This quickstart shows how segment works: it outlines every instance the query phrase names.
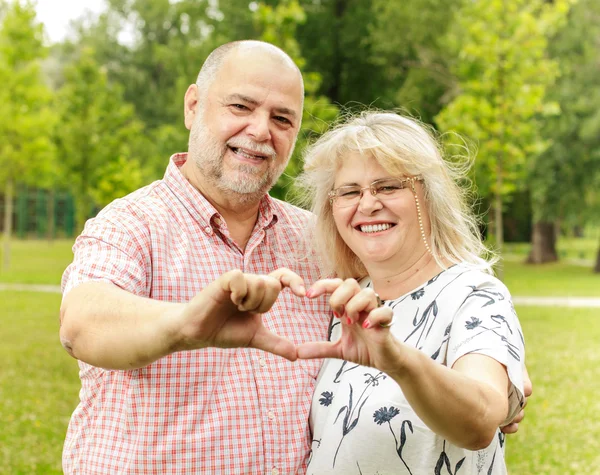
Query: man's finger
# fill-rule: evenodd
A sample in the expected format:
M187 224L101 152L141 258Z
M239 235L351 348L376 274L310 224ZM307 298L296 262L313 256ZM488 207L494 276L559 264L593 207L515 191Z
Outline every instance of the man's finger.
M329 294L333 293L336 289L344 283L343 279L336 278L334 279L322 279L314 283L313 284L306 293L306 297L312 298L320 296L325 294Z
M255 348L260 349L285 358L291 361L295 361L297 358L297 353L295 345L290 341L280 336L275 334L261 326L257 331L251 341L249 346Z
M230 297L233 304L239 306L246 297L248 291L247 284L244 273L240 270L236 269L223 274L219 279L222 289L231 293Z
M299 297L303 297L306 295L306 291L303 279L297 274L289 269L285 268L280 268L273 272L268 275L277 279L281 283L283 287L288 287L295 295Z
M247 287L247 294L237 307L241 312L250 311L258 313L263 313L260 309L266 293L268 285L275 285L280 288L279 282L271 277L259 275L245 274L245 279Z
M518 430L519 424L514 422L513 422L501 428L501 432L505 434L513 434L517 432Z
M306 343L297 346L297 352L298 358L303 359L326 358L339 358L337 346L334 342L312 342Z

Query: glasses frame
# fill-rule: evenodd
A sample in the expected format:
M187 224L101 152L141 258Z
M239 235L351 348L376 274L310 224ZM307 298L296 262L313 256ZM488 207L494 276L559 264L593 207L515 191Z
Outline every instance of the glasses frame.
M406 189L405 183L410 183L413 192L415 192L414 187L414 182L417 181L423 182L423 178L420 174L416 176L401 178L384 178L376 180L368 186L356 189L359 191L359 196L357 201L342 207L347 207L357 205L363 197L365 190L369 190L372 196L376 197L378 200L382 201L380 197L377 197L377 192L376 185L382 182L393 180L398 180L402 185L402 189ZM344 185L330 191L328 195L331 206L335 203L340 196L338 192L343 188L348 188L353 185Z

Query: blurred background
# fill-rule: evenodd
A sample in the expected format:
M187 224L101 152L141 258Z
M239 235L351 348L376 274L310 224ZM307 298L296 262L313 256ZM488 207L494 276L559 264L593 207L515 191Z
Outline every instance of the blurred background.
M396 110L420 119L437 131L450 159L468 154L475 159L471 174L474 207L482 217L481 230L489 246L503 256L497 273L511 289L527 340L527 363L535 388L520 433L507 439L507 458L511 474L600 474L600 307L600 0L263 0L0 0L0 229L2 233L0 291L0 474L60 473L60 454L68 420L78 400L77 365L57 342L60 275L71 259L71 244L85 222L110 201L163 176L170 154L187 150L188 133L183 124L183 94L212 49L228 41L253 38L275 43L289 53L303 72L306 88L304 119L294 157L271 194L284 200L293 195L293 177L301 170L301 150L343 113L371 107Z

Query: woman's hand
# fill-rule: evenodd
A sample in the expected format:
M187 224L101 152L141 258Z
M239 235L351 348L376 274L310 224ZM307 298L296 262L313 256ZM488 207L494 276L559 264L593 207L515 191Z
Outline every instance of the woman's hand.
M316 342L306 343L298 346L298 357L303 359L316 358L336 358L354 362L361 365L373 367L385 372L392 369L397 370L401 360L401 345L392 335L389 328L393 323L393 312L391 308L385 306L381 306L376 293L370 288L361 289L357 281L353 279L323 279L315 283L306 293L307 298L314 298L326 294L331 294L329 301L335 316L340 320L342 327L342 335L336 342Z

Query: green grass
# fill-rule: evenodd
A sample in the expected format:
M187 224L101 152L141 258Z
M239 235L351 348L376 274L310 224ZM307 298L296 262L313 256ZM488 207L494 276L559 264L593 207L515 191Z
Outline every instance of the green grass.
M16 240L11 241L11 264L8 271L0 271L0 282L48 284L59 285L63 271L73 259L71 248L74 240L70 240L57 240L50 242L46 241L26 240L22 241Z
M600 392L600 324L597 309L578 309L517 307L527 342L527 363L534 385L534 394L527 408L527 414L518 434L508 438L506 453L511 475L594 474L600 461L597 442L600 438L600 402L597 397ZM0 373L0 418L3 427L0 433L0 474L59 474L62 446L69 418L76 405L79 387L76 363L63 351L58 342L58 321L59 295L0 292L2 311L0 315L0 359L2 366Z
M78 401L79 381L77 363L61 348L58 337L58 311L60 303L60 295L23 292L0 292L1 309L0 316L0 406L0 474L61 474L61 454L68 421Z
M580 238L568 237L560 237L557 243L557 251L560 259L564 259L595 261L600 243L598 237L598 230L594 230L588 233L589 237ZM529 253L531 247L531 243L505 243L504 248L504 253L514 255L524 259Z
M600 319L597 309L581 309L517 307L526 340L527 364L534 386L534 394L527 407L525 420L517 434L508 438L506 450L509 472L514 475L556 475L573 474L582 475L599 473L600 455L597 444L600 437L600 398Z
M556 297L565 296L600 297L600 274L593 273L592 268L560 262L540 265L532 265L507 260L503 263L504 271L504 281L513 296L551 296Z
M534 385L534 394L527 409L526 419L517 435L509 437L507 443L507 460L511 475L597 474L600 461L597 441L600 437L600 398L600 318L598 309L582 309L517 307L527 341L527 363ZM23 292L0 292L0 437L0 474L59 474L62 447L69 418L77 403L79 386L76 363L62 349L58 341L58 312L61 296ZM593 274L590 267L561 263L538 266L529 266L512 259L505 262L505 282L514 295L551 296L600 296L600 275ZM70 241L58 241L51 245L43 241L17 241L13 243L12 271L0 275L0 282L58 284L63 271L72 258Z

